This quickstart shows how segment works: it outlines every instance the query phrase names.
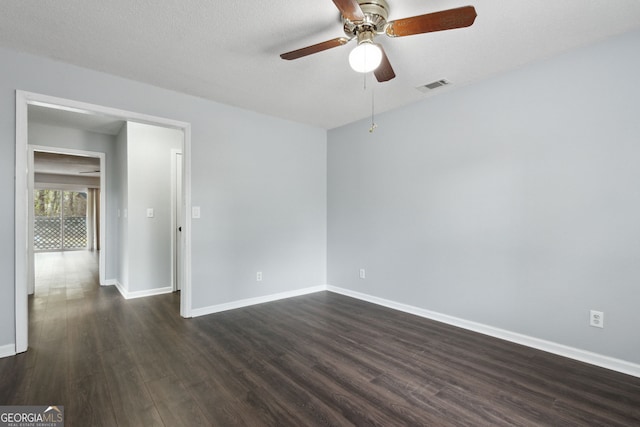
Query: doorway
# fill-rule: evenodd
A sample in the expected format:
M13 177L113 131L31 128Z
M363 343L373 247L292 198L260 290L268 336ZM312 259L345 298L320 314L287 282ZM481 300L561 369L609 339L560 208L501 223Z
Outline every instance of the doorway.
M104 240L105 220L105 193L99 190L106 185L105 153L38 145L28 145L28 185L27 236L28 240L27 255L27 287L29 296L35 292L35 253L39 250L88 249L98 250L98 275L100 284L105 285L105 252L100 250L100 244ZM85 215L80 214L80 205L85 205Z
M33 232L33 285L29 293L34 295L31 307L39 307L44 300L46 306L52 306L47 312L53 312L53 301L46 298L55 292L55 301L59 302L61 294L73 298L83 297L87 288L99 287L100 266L98 260L99 249L93 246L98 242L93 233L100 228L95 226L94 221L99 219L99 215L92 215L96 211L91 206L96 204L93 189L68 190L56 188L39 188L35 187L33 201L33 214L31 224ZM91 280L77 280L87 277Z
M182 247L177 243L181 241L183 218L183 214L181 205L183 184L183 159L182 150L171 150L171 179L172 223L171 245L173 254L171 274L172 276L172 286L174 291L181 291L181 274L180 270L182 263Z
M16 91L16 171L28 171L28 106L32 105L50 108L55 110L75 112L91 116L107 116L123 120L179 130L184 134L182 155L183 162L180 210L183 221L180 240L176 242L181 254L179 269L181 293L180 298L180 316L191 317L191 289L190 248L191 244L190 217L185 215L186 207L190 205L190 125L186 123L92 104L21 91ZM33 188L33 182L29 183L29 174L16 174L16 198L15 209L16 227L15 231L16 275L15 309L16 319L16 353L25 352L28 347L28 292L29 260L33 250L33 240L27 231L29 188ZM105 246L109 246L109 238L101 242ZM104 284L111 284L108 277Z

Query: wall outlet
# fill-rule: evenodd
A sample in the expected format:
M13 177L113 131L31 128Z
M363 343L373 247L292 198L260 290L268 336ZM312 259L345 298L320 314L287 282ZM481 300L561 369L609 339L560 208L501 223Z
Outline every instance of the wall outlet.
M604 313L600 311L592 310L590 310L590 326L594 327L603 328L604 326Z
M262 282L263 276L261 271L260 271L256 273L256 281L260 282L261 280Z
M153 218L154 216L154 209L152 208L147 208L146 214L147 218Z
M364 268L361 268L359 271L359 278L361 279L365 279L366 277L366 273Z

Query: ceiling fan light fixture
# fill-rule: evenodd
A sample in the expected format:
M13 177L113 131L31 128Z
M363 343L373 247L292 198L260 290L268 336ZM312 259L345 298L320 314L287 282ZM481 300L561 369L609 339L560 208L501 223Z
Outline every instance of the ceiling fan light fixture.
M357 72L366 73L373 71L380 65L382 58L382 52L378 46L370 42L362 42L352 50L349 56L349 62L352 69Z

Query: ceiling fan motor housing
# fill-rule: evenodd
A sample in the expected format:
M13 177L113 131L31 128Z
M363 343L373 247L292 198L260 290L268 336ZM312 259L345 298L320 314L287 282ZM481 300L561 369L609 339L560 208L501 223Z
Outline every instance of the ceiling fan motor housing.
M343 28L346 35L350 37L357 36L362 32L383 33L387 22L389 8L387 2L384 0L357 0L364 15L364 19L361 21L352 21L343 17Z

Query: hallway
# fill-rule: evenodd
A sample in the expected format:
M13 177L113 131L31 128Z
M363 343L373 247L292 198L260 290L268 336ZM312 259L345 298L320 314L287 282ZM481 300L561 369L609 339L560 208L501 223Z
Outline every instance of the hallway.
M142 407L154 407L150 398L147 403L135 387L137 374L143 375L157 368L149 356L161 349L157 348L135 355L130 349L135 342L144 347L145 338L140 335L140 328L134 328L140 318L136 315L171 317L179 320L179 293L167 295L158 306L156 298L155 308L149 308L150 301L140 300L125 301L114 286L100 287L98 277L98 253L87 251L35 253L35 294L29 297L29 350L15 357L0 359L0 404L24 404L61 405L65 407L65 425L117 426L112 396L117 396L124 407L116 407L125 410L128 402L143 403ZM130 425L147 425L162 424L158 416L147 418L138 405ZM124 311L125 304L133 310ZM148 309L159 311L153 315ZM120 425L128 425L120 420Z
M54 303L60 300L85 298L96 292L98 285L98 252L82 251L48 252L36 252L34 256L35 276L35 295L30 297L30 304L47 304L50 300Z

